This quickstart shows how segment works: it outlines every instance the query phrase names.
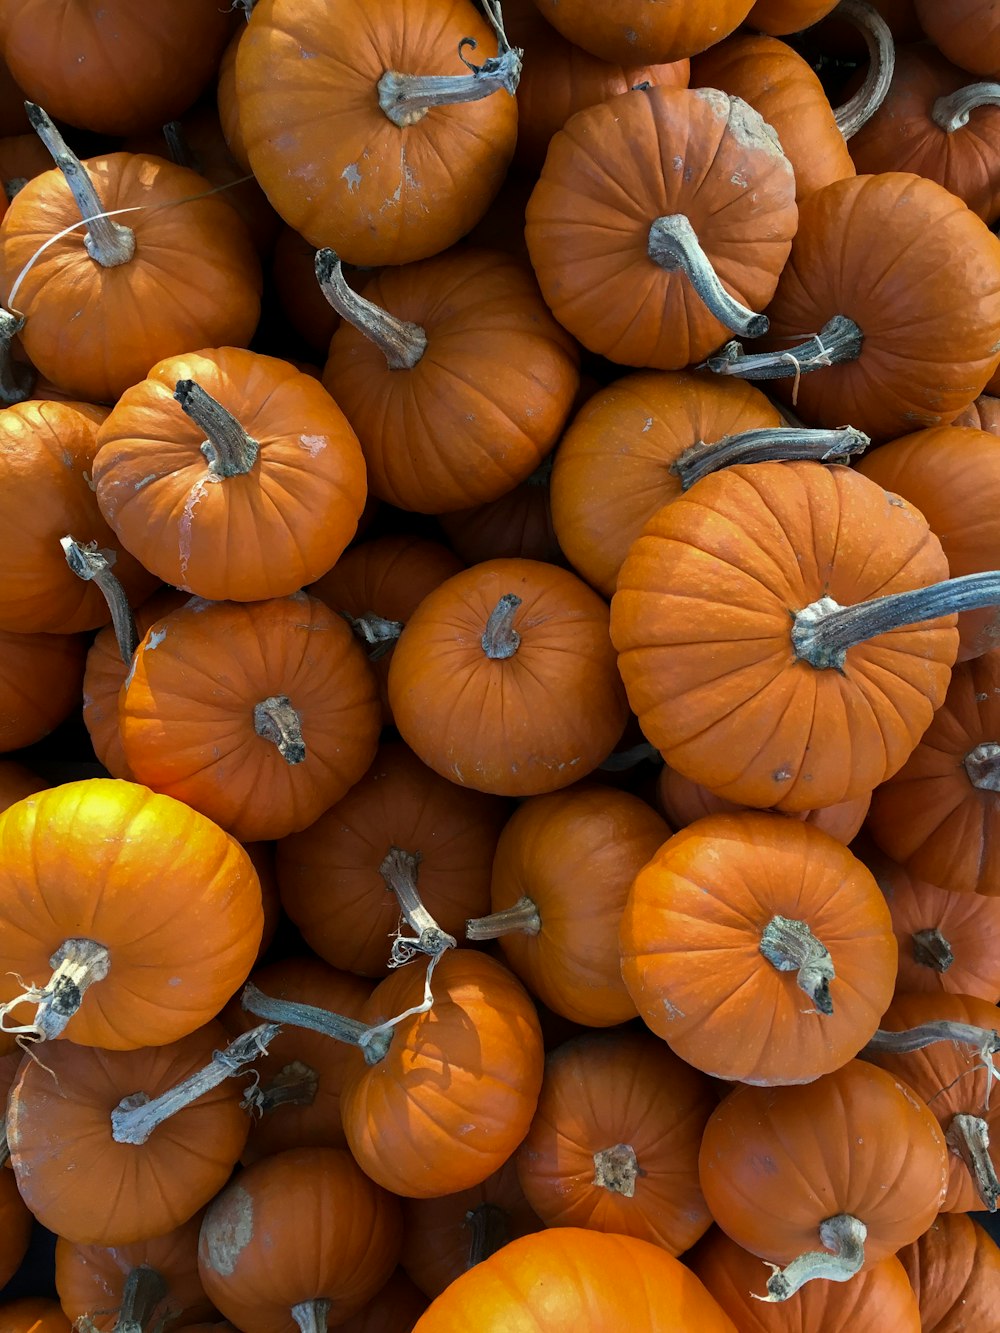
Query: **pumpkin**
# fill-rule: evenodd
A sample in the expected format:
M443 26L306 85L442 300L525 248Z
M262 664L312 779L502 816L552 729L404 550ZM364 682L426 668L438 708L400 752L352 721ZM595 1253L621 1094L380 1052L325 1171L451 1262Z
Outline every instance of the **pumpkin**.
M165 582L211 600L258 601L289 595L328 571L353 537L366 497L364 463L356 437L336 403L314 378L284 361L237 348L224 347L164 359L153 366L146 378L123 394L98 433L93 476L98 505L120 542Z
M263 602L205 602L196 598L151 626L139 645L120 699L120 730L125 759L138 781L187 803L244 840L273 839L308 826L363 775L374 756L381 724L374 678L362 650L345 622L316 599L300 593ZM207 695L202 683L207 678L215 683Z
M427 1306L427 1299L401 1269L397 1269L374 1297L352 1318L337 1325L338 1333L411 1333L417 1321Z
M319 251L316 270L325 295L343 319L332 338L322 380L358 434L365 457L372 493L398 507L423 513L447 512L496 499L531 474L557 441L579 387L577 347L548 311L528 266L501 253L468 247L373 276L360 298L347 284L332 251Z
M773 1301L788 1300L805 1282L821 1279L844 1282L917 1238L932 1223L946 1192L948 1165L944 1138L930 1110L905 1085L877 1067L856 1060L806 1085L780 1088L737 1087L724 1098L708 1120L700 1152L701 1187L717 1224L739 1245L766 1260L776 1270L756 1294Z
M1000 399L987 393L981 395L953 420L952 425L969 427L978 430L987 431L995 435L1000 434Z
M605 1027L634 1018L637 1009L621 978L617 939L619 923L633 878L669 835L661 818L636 796L603 786L574 785L570 790L528 798L517 809L501 833L493 861L490 915L467 923L466 934L470 940L497 938L506 962L532 992L557 1014L588 1026Z
M27 1251L32 1227L32 1214L22 1197L12 1172L0 1169L0 1285L5 1286L18 1270Z
M5 753L34 743L49 733L79 705L86 646L85 638L80 634L28 633L0 630L0 753Z
M552 139L544 167L527 206L525 234L532 263L545 300L557 318L585 347L621 364L662 369L679 369L710 354L734 329L759 335L768 323L758 312L772 298L797 225L794 174L771 128L741 100L714 89L680 90L657 87L632 91L576 113Z
M261 936L262 916L259 882L245 851L209 820L175 800L129 782L98 778L68 783L23 799L0 816L0 896L5 924L0 947L0 994L4 1028L40 1038L66 1034L73 1042L118 1051L173 1042L210 1020L248 974Z
M677 60L695 54L720 40L739 25L752 7L753 0L709 0L695 9L681 0L669 0L653 9L641 0L614 0L597 8L582 0L534 0L542 16L568 40L601 59L629 64L637 59L658 62Z
M240 23L225 46L217 71L216 103L221 131L228 150L239 167L248 174L252 173L240 125L236 85L236 58L240 42L245 31L245 23ZM247 22L254 3L241 4Z
M438 521L450 545L465 564L469 565L496 558L530 559L560 565L567 564L554 531L550 500L550 483L553 455L549 454L531 475L504 496L486 504L440 515Z
M398 1259L401 1237L399 1202L367 1178L345 1150L334 1148L301 1148L277 1154L241 1171L211 1204L204 1217L199 1245L199 1267L205 1291L216 1307L244 1333L282 1333L293 1320L304 1333L338 1323L358 1312L388 1279Z
M536 1115L516 1157L518 1175L528 1202L549 1227L580 1227L649 1240L676 1256L687 1250L708 1228L712 1220L698 1184L698 1153L702 1132L717 1099L709 1081L681 1061L650 1033L591 1033L563 1044L548 1056Z
M44 1298L27 1297L0 1303L0 1333L71 1333L72 1326L55 1301Z
M838 0L756 0L746 18L746 25L754 30L776 36L799 32L824 18L837 4Z
M1000 17L990 0L914 0L915 13L924 33L950 61L973 74L994 77L1000 76Z
M271 259L271 284L283 313L295 332L321 363L327 354L332 336L340 322L340 318L323 295L315 276L316 249L293 229L283 224L275 242Z
M917 1240L902 1248L897 1256L906 1271L918 1299L922 1329L927 1333L962 1333L965 1329L986 1328L994 1317L1000 1295L1000 1250L985 1230L964 1214L941 1213Z
M669 839L635 877L620 926L623 979L644 1020L683 1059L716 1077L763 1085L805 1083L842 1066L868 1042L893 994L897 948L887 907L872 875L842 844L808 824L767 813L749 812L702 818Z
M404 15L393 0L348 0L338 6L336 24L331 26L326 0L259 0L235 53L238 126L254 173L278 214L316 247L332 246L346 262L359 265L403 264L439 253L464 235L483 214L500 185L515 147L517 111L514 96L521 57L504 39L501 21L489 9L487 22L467 0L412 0ZM473 68L464 57L469 42L484 64Z
M6 200L3 206L5 211L7 205L29 180L43 172L51 169L52 158L36 133L21 133L0 139L0 179Z
M947 565L939 543L918 511L851 469L790 462L738 465L707 477L657 513L628 553L613 600L611 630L629 699L646 736L681 774L738 803L795 812L863 797L908 759L946 692L959 637L950 616L916 629L898 628L879 598L947 578ZM829 635L837 625L844 627L835 651ZM929 607L913 617L930 620ZM874 597L867 611L856 605Z
M660 1247L639 1239L569 1227L544 1230L512 1242L492 1257L456 1279L431 1305L415 1326L414 1333L465 1333L474 1326L478 1333L569 1333L584 1329L591 1333L618 1333L625 1328L643 1329L643 1333L676 1333L680 1328L698 1329L700 1333L735 1333L735 1327L699 1280L687 1268Z

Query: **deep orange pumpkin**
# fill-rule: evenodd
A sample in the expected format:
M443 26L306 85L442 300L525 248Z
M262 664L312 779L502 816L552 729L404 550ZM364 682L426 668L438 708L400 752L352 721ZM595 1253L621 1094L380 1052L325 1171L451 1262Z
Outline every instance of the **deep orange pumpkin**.
M898 1256L917 1295L923 1333L959 1333L987 1327L995 1315L1000 1299L1000 1249L984 1229L962 1214L941 1213L919 1239L899 1250Z
M85 636L78 634L28 633L0 631L0 754L35 743L49 733L79 705L86 647Z
M993 78L1000 76L1000 17L990 0L914 0L916 15L926 36L955 64L972 73Z
M535 0L538 10L565 38L602 59L628 63L637 59L652 61L677 60L694 54L717 42L738 26L750 10L753 0L709 0L695 8L681 0L670 0L652 7L640 0L612 0L596 8L586 0Z

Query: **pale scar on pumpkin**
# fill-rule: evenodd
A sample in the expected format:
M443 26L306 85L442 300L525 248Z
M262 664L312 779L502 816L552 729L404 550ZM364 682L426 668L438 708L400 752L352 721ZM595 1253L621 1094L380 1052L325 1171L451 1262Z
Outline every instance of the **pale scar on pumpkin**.
M208 1263L213 1270L223 1276L232 1276L242 1252L253 1238L253 1205L251 1196L241 1187L237 1186L229 1191L222 1206L213 1209L206 1220L204 1238L208 1254Z

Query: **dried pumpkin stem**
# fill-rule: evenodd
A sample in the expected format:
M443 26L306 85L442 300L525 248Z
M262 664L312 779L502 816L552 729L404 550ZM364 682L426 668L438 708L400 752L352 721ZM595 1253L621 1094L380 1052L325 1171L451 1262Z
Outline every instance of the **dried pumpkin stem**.
M504 935L519 932L535 936L541 932L542 924L537 906L530 897L523 896L510 907L483 917L466 921L466 939L473 941L479 941L497 938Z
M49 965L54 969L47 983L41 989L29 984L22 993L0 1005L0 1031L19 1034L34 1040L52 1040L60 1035L78 1010L89 987L107 977L110 967L110 954L102 944L86 938L73 938L65 941L49 960ZM23 1004L36 1004L35 1020L29 1025L7 1026L3 1021L11 1011Z
M514 594L503 594L488 619L486 627L481 638L481 645L486 656L492 660L505 660L515 655L520 645L520 635L513 627L514 614L521 605L521 599Z
M74 574L85 581L93 581L102 593L109 607L120 656L125 666L130 667L139 642L139 636L127 595L121 583L112 572L107 552L97 549L95 544L82 545L68 535L60 539L67 563Z
M37 373L30 363L16 361L13 356L13 341L24 325L25 318L0 307L0 406L11 406L31 398L37 377Z
M821 462L844 462L864 452L871 443L869 436L851 426L835 429L817 429L782 427L759 428L724 437L710 444L700 441L687 448L671 465L669 470L679 478L683 490L688 490L693 484L707 475L738 463L753 463L765 461L810 460Z
M271 1022L262 1024L240 1035L223 1050L214 1052L209 1064L184 1081L155 1098L151 1098L143 1091L126 1097L111 1111L112 1137L116 1143L139 1145L145 1143L160 1124L230 1077L239 1073L266 1052L268 1046L281 1030L279 1024Z
M375 1041L370 1038L371 1028L357 1020L313 1006L267 996L251 983L246 983L242 995L242 1007L258 1017L284 1025L300 1027L362 1049L369 1064L377 1063L388 1051L392 1033L380 1033Z
M950 94L941 96L936 99L931 110L931 118L935 125L947 133L952 133L967 126L972 111L983 106L1000 106L1000 82L979 82L961 88Z
M799 1290L806 1282L819 1279L844 1282L860 1271L864 1263L864 1244L867 1237L867 1226L859 1219L847 1214L840 1214L825 1220L819 1225L819 1237L826 1250L809 1252L799 1256L783 1269L771 1264L772 1275L767 1284L767 1295L761 1299L774 1303L787 1300Z
M634 1197L636 1181L644 1173L639 1166L634 1149L630 1144L618 1144L612 1147L593 1154L595 1171L593 1182L596 1186L603 1188L614 1194L629 1198Z
M397 318L355 292L347 283L339 257L331 249L319 249L315 258L316 277L326 301L338 314L383 351L389 370L411 369L420 361L427 347L427 335L419 325Z
M171 161L176 165L193 170L199 170L186 137L181 121L174 120L164 124L161 129Z
M0 1123L0 1168L3 1168L10 1159L11 1154L7 1130L6 1115Z
M646 250L650 259L666 271L682 271L710 313L727 328L745 337L758 337L767 332L769 325L768 317L750 310L727 291L716 273L708 256L702 247L688 217L684 213L658 217L650 226Z
M850 606L842 606L829 597L823 597L795 613L791 631L791 643L797 657L817 669L844 669L848 649L885 633L966 610L979 609L1000 604L1000 571L993 570L947 580L916 589L873 599Z
M600 771L609 772L621 772L628 771L643 762L651 762L662 765L663 760L660 751L648 742L641 742L625 750L613 752L608 758L599 765Z
M199 449L207 460L210 473L217 478L228 478L249 473L259 458L259 443L247 434L237 419L220 403L192 379L177 381L173 396L183 411L207 437Z
M846 316L834 315L819 332L803 343L780 351L746 353L738 342L732 340L698 367L719 374L755 381L782 379L801 375L859 358L864 336L858 325Z
M886 97L894 74L895 49L892 33L885 21L872 5L861 0L842 0L833 12L836 16L847 20L860 31L868 47L869 67L863 84L849 100L834 111L834 118L845 140L850 139L871 119Z
M779 971L797 971L796 984L812 1001L818 1014L829 1015L834 1012L830 992L830 982L835 979L834 966L829 952L804 921L774 915L764 929L759 946L760 953Z
M971 783L977 789L994 792L1000 792L1000 742L983 742L975 747L964 756L963 765Z
M417 952L433 956L457 946L457 941L438 924L422 902L417 886L420 855L392 846L380 865L379 870L388 890L395 895L406 922L415 933L414 937L399 936L394 940L390 957L390 966L398 966L409 961Z
M248 1088L241 1102L241 1107L261 1117L268 1114L285 1105L307 1106L313 1104L319 1088L319 1074L315 1069L297 1060L286 1065L271 1079Z
M131 229L104 215L104 208L86 168L69 148L57 128L44 110L32 102L24 102L29 123L53 158L54 164L61 172L86 225L85 247L90 257L103 267L115 267L131 261L135 250L135 235Z
M123 1286L122 1301L118 1317L115 1323L113 1333L144 1333L151 1325L154 1312L167 1295L168 1287L164 1277L154 1268L144 1263L129 1271Z
M947 971L954 962L954 955L950 944L937 927L934 927L912 933L912 951L914 960L921 965L929 967L940 973Z
M945 1136L949 1149L962 1159L974 1181L978 1195L985 1208L996 1213L1000 1190L1000 1182L989 1153L990 1136L986 1121L981 1117L959 1112L952 1119Z
M253 706L254 727L257 735L275 745L282 758L290 765L297 765L306 759L306 748L301 729L301 718L287 696L271 696Z
M331 1301L325 1298L318 1298L298 1303L291 1307L291 1314L301 1333L326 1333L327 1327L327 1322Z
M392 649L404 629L404 622L384 618L371 611L360 617L351 616L348 612L341 610L340 614L349 624L355 635L365 644L369 646L368 658L372 661L378 660Z
M483 1202L467 1212L462 1223L471 1230L471 1235L466 1262L466 1271L487 1259L504 1247L511 1239L508 1213L496 1203Z
M911 1028L894 1031L878 1029L863 1049L862 1054L904 1054L919 1050L938 1042L947 1041L976 1048L985 1056L1000 1052L1000 1033L973 1025L945 1020L935 1020Z

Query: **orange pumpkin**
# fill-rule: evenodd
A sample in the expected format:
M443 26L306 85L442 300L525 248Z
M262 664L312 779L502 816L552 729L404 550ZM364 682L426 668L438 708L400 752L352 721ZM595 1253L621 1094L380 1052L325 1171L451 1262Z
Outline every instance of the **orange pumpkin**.
M78 634L30 633L0 631L0 754L35 743L49 733L79 705L86 647L85 637Z
M352 1318L337 1325L337 1333L411 1333L418 1319L427 1306L427 1298L401 1269L397 1269L374 1297Z
M735 29L748 14L754 0L710 0L694 8L680 0L670 0L651 9L643 0L613 0L596 8L584 0L534 0L540 12L565 38L602 59L627 63L634 60L669 61L693 55L720 40Z
M837 5L837 0L756 0L746 18L747 26L761 32L779 36L798 32L818 22Z
M948 59L971 73L995 78L1000 76L1000 17L989 0L913 0L916 16L925 34Z
M549 454L529 477L504 496L486 504L439 515L439 523L449 543L465 564L469 565L496 558L515 558L535 560L560 565L568 564L559 546L552 520L550 500L550 481L553 455Z
M1000 1302L1000 1249L985 1230L964 1214L941 1213L920 1238L899 1250L897 1257L903 1265L918 1299L922 1329L927 1333L962 1333L966 1329L988 1328Z
M45 1298L29 1298L8 1301L0 1305L0 1333L71 1333L72 1326L56 1302Z
M981 395L966 409L955 418L951 425L968 427L989 432L995 435L1000 434L1000 398L993 397L991 393ZM986 388L991 389L993 384L992 379Z

